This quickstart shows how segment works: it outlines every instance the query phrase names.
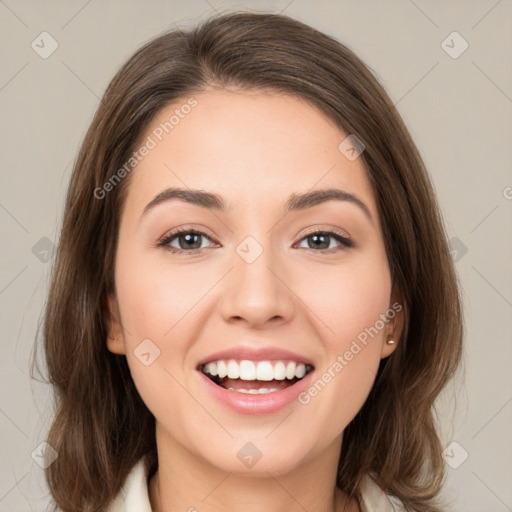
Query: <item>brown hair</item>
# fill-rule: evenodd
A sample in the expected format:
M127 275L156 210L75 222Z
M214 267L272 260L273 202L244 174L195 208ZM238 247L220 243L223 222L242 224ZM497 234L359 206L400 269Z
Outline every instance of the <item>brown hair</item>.
M100 200L93 192L108 182L130 157L155 114L169 104L214 85L287 93L302 98L319 108L347 134L354 134L366 146L363 156L376 199L394 288L400 292L405 308L405 327L395 352L381 362L373 389L361 410L344 431L337 481L340 488L353 496L366 472L373 471L383 490L400 498L407 508L422 512L439 511L436 499L443 483L444 467L441 444L434 425L434 400L456 370L461 355L462 317L458 285L436 199L423 162L397 110L376 78L354 53L334 39L288 16L271 14L229 13L212 18L191 31L171 31L147 43L126 62L107 87L75 163L65 205L63 224L44 318L43 335L49 378L55 392L56 412L47 440L59 456L45 471L54 502L65 512L104 510L120 489L130 469L145 454L151 476L157 468L154 418L135 389L125 357L107 351L106 296L114 290L114 267L118 228L129 175Z

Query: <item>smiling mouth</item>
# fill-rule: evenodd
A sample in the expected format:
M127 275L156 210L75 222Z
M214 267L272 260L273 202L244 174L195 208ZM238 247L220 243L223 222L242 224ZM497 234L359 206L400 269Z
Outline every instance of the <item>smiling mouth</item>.
M279 391L292 386L303 378L315 368L311 365L288 360L268 361L232 360L215 360L197 368L218 386L230 391L249 394L264 394Z

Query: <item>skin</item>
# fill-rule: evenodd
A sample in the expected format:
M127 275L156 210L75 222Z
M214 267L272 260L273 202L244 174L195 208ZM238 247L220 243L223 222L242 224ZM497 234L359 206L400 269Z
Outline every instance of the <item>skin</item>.
M371 390L380 359L389 356L396 347L385 342L399 337L404 319L399 313L306 406L297 402L274 414L256 416L236 414L210 398L195 369L199 360L217 351L245 344L256 347L274 346L292 350L313 360L318 378L366 327L373 326L395 301L376 205L362 157L350 162L337 148L347 135L319 110L300 98L276 93L211 89L194 96L199 104L133 169L121 221L115 271L116 295L110 297L111 325L107 345L111 352L125 355L139 393L155 417L159 470L149 483L150 499L154 512L196 509L200 511L304 511L360 510L334 484L344 428L358 412ZM221 195L229 207L222 213L176 200L158 205L140 218L146 205L159 193L170 186L199 189ZM332 187L342 189L357 196L369 209L372 219L352 202L334 200L284 215L283 207L290 194ZM175 254L156 244L175 227L195 228L207 234L197 242L204 248L194 255L177 237L171 243L174 248L182 248L183 254ZM348 249L332 238L325 239L330 252L324 253L308 243L308 233L334 228L348 235L355 245ZM264 250L250 265L236 253L237 246L250 234ZM142 340L149 338L160 350L160 356L147 367L133 353ZM261 459L249 469L235 455L249 441L263 453ZM161 111L148 127L146 137L178 108L176 103Z

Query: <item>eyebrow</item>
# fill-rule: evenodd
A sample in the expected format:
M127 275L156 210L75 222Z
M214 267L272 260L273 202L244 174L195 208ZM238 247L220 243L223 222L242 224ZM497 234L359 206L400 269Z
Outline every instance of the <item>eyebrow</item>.
M335 188L329 188L302 193L297 193L291 194L285 204L285 212L300 211L323 203L332 200L344 201L357 205L373 223L373 219L368 206L355 195L346 191ZM196 189L187 189L172 187L161 192L145 206L142 215L143 216L156 206L174 200L178 200L201 207L218 211L226 211L227 207L222 197L216 194Z

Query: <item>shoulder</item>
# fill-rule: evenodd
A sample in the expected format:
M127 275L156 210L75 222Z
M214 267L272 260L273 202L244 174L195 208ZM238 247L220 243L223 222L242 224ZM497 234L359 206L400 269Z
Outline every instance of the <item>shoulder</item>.
M127 477L120 492L108 508L106 512L152 512L149 499L147 479L147 470L144 461L144 457L134 465Z
M360 497L362 512L406 512L403 503L397 498L391 495L386 494L382 488L377 483L371 474L367 474L363 478L360 489Z

